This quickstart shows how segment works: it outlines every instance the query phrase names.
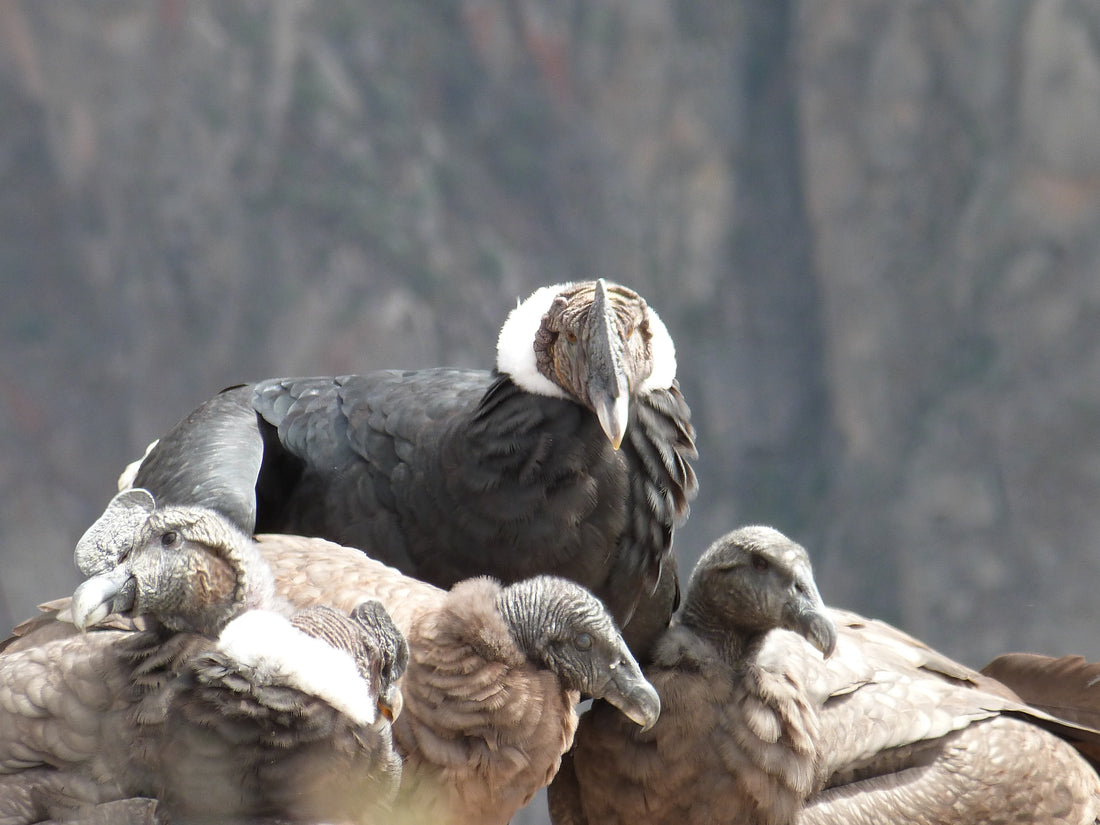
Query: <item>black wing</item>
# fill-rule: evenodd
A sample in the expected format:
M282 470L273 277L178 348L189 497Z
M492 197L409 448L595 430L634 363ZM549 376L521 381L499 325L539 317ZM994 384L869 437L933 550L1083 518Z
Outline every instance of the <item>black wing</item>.
M666 625L679 595L671 551L673 526L685 517L697 485L689 462L695 455L689 412L677 387L636 397L622 450L614 451L593 413L571 401L526 393L505 376L483 371L441 368L415 371L380 371L360 376L276 379L226 391L200 407L165 437L143 463L135 479L161 503L201 503L218 509L249 530L320 536L361 549L404 572L444 587L474 575L490 575L509 582L541 573L573 578L600 596L623 627L639 611L628 639L634 651Z
M627 519L621 505L627 494L623 458L610 449L594 417L572 402L524 394L509 380L478 371L435 369L410 372L386 371L340 378L272 381L257 385L254 403L265 424L275 429L280 448L302 461L302 467L276 482L293 490L280 507L260 516L259 528L318 535L368 550L373 556L442 587L473 575L492 575L509 581L552 571L592 585L607 564L608 536L619 536ZM586 563L585 555L603 556L597 562Z
M158 505L202 505L222 513L250 534L256 521L256 482L264 456L264 449L256 414L251 402L252 387L240 386L225 390L203 404L176 425L163 437L143 460L135 476L133 486L149 489Z
M636 402L623 449L614 451L593 414L573 402L525 393L506 377L480 371L435 369L410 372L386 371L350 377L271 381L257 385L254 405L276 438L265 438L303 463L274 481L274 486L292 489L289 496L267 512L261 508L259 528L322 536L361 548L408 573L445 587L470 575L491 575L508 582L547 572L576 580L601 596L621 623L629 619L639 601L656 603L647 620L654 632L665 626L678 598L675 570L669 559L674 524L685 517L697 485L689 460L695 456L689 413L677 388L648 394Z

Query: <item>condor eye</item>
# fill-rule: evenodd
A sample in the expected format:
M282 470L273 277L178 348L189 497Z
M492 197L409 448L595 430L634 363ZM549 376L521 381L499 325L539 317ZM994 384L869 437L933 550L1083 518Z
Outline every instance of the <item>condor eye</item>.
M179 540L179 534L175 531L168 531L161 535L161 543L163 547L170 548L176 545Z
M754 553L751 558L751 562L753 569L759 572L763 572L768 570L770 566L769 561L764 556Z
M571 343L575 343L577 340L577 335L573 332L567 329L564 334L565 334L566 340Z
M585 632L582 632L577 634L574 640L574 644L577 649L581 651L586 651L590 650L593 644L593 639L591 635Z

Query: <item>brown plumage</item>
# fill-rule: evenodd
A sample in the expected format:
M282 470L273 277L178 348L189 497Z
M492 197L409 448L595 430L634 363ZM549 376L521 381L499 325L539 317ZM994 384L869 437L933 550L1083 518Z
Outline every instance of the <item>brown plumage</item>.
M1027 703L1058 718L1087 729L1082 733L1071 728L1058 731L1090 761L1094 768L1100 769L1100 743L1091 732L1100 730L1100 663L1090 662L1080 656L1053 657L1035 653L1007 653L999 656L982 668L981 673L1008 686Z
M83 808L80 813L79 825L166 825L165 820L157 814L157 800L149 797L134 797L120 800L114 800ZM47 820L38 825L73 825L72 821Z
M394 725L396 746L405 759L402 785L395 807L395 822L503 824L542 787L549 782L574 736L578 693L607 699L628 715L627 726L652 725L660 705L601 603L581 587L562 579L538 577L505 587L487 577L459 582L448 592L405 576L353 550L319 540L285 536L259 536L257 544L274 571L279 594L300 606L323 602L341 608L369 596L384 604L409 640L410 662L401 683L405 709Z
M816 608L836 630L836 648L827 659L798 635L777 629L762 637L757 600L778 604L797 598L796 575L755 580L774 595L767 597L733 583L754 578L750 563L724 570L714 565L712 553L728 553L740 545L764 554L771 572L784 565L774 554L783 552L805 560L804 551L777 532L750 527L719 540L693 574L683 616L656 646L655 663L646 673L661 695L663 708L660 723L644 735L626 731L600 712L580 722L571 774L564 768L550 790L554 823L678 822L687 824L733 821L752 823L920 823L924 825L989 822L1093 823L1099 811L1100 781L1088 763L1056 732L1100 742L1098 734L1030 707L1003 684L955 662L891 626L844 611ZM698 610L697 587L709 580L714 586L708 611ZM746 621L754 628L749 645L744 644Z
M1066 735L1100 743L1097 732L1062 722L1026 704L1002 683L951 660L895 628L845 611L832 611L840 630L837 650L825 667L827 698L821 706L819 748L824 789L809 801L800 821L809 824L907 821L924 825L1010 821L1038 823L1094 823L1100 812L1100 780L1085 759L1066 740Z
M827 654L835 642L835 631L821 604L804 550L768 528L752 527L733 532L716 542L698 562L687 589L683 611L654 648L653 662L645 671L661 698L662 712L657 724L649 731L630 730L599 704L582 718L570 764L565 765L550 789L551 818L560 825L639 823L679 825L720 822L775 823L792 821L803 799L814 789L817 728L813 700L803 692L820 666L821 655L815 651L790 663L764 643L776 627L809 650L800 633Z
M0 822L15 823L108 815L102 804L135 796L157 797L169 817L200 822L259 816L296 820L378 821L399 780L400 762L392 747L389 721L379 710L400 709L393 684L408 657L404 640L378 603L359 604L349 616L323 606L283 617L270 572L250 541L208 512L169 509L149 516L120 567L84 582L62 612L72 612L72 625L56 615L28 623L0 655ZM141 614L144 620L92 627L85 635L77 633L113 609ZM109 809L143 817L140 801Z

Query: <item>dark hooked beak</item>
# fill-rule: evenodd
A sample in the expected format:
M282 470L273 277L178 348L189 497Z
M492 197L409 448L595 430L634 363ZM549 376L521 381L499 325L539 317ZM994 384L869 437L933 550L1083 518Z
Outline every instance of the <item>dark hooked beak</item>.
M111 614L132 609L135 596L134 580L126 565L119 565L112 570L87 579L74 591L71 602L72 621L79 630L85 631Z
M660 699L656 690L645 678L633 657L627 653L624 657L610 665L610 676L601 694L593 697L604 699L617 708L644 731L650 729L658 720L661 707Z
M785 609L785 627L803 636L827 658L836 647L838 631L812 580L801 579L795 582Z
M803 636L827 658L832 654L836 647L838 635L836 625L828 614L822 610L808 613L803 615Z
M590 401L605 434L615 450L619 449L625 434L629 413L629 383L624 366L623 345L605 283L602 278L596 281L594 302L589 314L587 336L587 389Z

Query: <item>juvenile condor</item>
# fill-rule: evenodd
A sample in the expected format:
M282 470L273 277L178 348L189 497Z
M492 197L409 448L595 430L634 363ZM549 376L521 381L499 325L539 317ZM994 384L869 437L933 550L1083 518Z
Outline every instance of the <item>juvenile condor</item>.
M654 647L653 663L644 671L662 699L659 723L641 732L598 704L581 719L570 762L564 762L549 791L554 825L702 825L724 821L760 825L859 825L906 822L918 825L973 825L1012 822L1043 824L1094 825L1100 814L1100 781L1093 767L1100 733L1094 725L1098 703L1087 687L1100 670L1079 660L998 659L988 668L1026 690L1041 706L1026 703L1004 684L954 661L888 624L821 605L805 549L771 528L755 526L734 531L713 544L693 571L681 613Z
M192 511L166 509L149 517L122 564L84 582L69 600L58 600L55 613L26 622L0 651L0 822L12 825L44 821L129 822L339 821L364 825L391 821L389 808L401 779L401 762L393 746L391 720L401 710L397 683L409 654L405 639L378 601L357 603L346 614L324 606L294 611L276 592L272 573L250 539L221 519Z
M753 526L734 531L715 542L699 560L690 579L681 612L653 647L653 661L644 671L660 697L661 713L656 725L644 731L621 724L605 706L596 703L581 719L572 751L548 791L551 817L555 825L705 825L724 822L752 825L792 825L805 798L815 790L819 712L812 697L805 696L807 680L836 646L837 630L819 595L805 550L769 528ZM773 652L768 644L778 629L797 651L792 659Z
M499 335L494 371L439 368L410 371L389 370L339 377L273 379L226 390L192 412L157 442L125 478L151 492L159 505L203 505L221 512L247 532L274 532L318 536L361 549L406 573L444 588L473 575L488 575L507 583L546 573L580 582L605 602L635 654L644 655L678 603L678 583L671 549L674 526L685 517L698 486L690 461L696 457L690 413L677 385L675 347L661 319L635 291L601 280L542 287L511 311ZM108 568L124 550L132 528L112 505L79 542L75 560L86 576Z
M272 578L269 597L296 607L302 614L314 610L356 611L363 602L379 605L408 642L408 659L399 683L403 710L392 726L394 746L402 760L401 785L383 820L389 825L431 823L443 825L504 825L552 778L572 740L578 719L575 706L581 694L607 701L635 725L648 728L659 718L659 702L602 603L574 581L542 575L507 585L482 576L460 582L447 591L404 575L356 550L321 539L282 534L247 537L208 508L167 508L149 513L147 525L170 519L180 525L173 540L191 546L202 543L212 557L261 555ZM127 575L110 572L91 578L74 597L74 614L95 618L109 610L129 610L158 595L155 588L134 592ZM235 731L240 722L233 701L209 704L190 727L177 757L211 752L204 729ZM194 789L208 767L211 788L220 776L229 776L231 786L264 771L246 759L251 750L242 746L232 763L242 765L242 774L204 758L189 760L196 768L177 777ZM331 763L319 760L313 775L334 773ZM200 590L212 576L205 574L187 577ZM298 790L288 775L279 786ZM199 796L218 808L210 792ZM336 779L352 786L339 771Z
M658 720L660 703L603 605L590 593L570 580L541 575L505 586L485 576L464 580L446 591L404 575L354 550L322 540L285 535L259 535L256 544L275 573L277 592L299 607L322 603L342 610L366 598L380 601L409 642L410 662L400 683L405 708L393 726L395 745L404 760L402 780L389 825L505 825L553 777L572 742L578 719L576 705L581 694L601 700L635 727L648 728Z

